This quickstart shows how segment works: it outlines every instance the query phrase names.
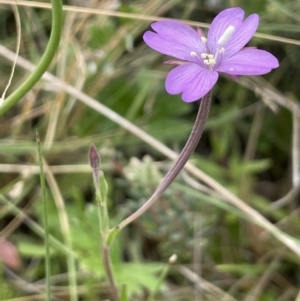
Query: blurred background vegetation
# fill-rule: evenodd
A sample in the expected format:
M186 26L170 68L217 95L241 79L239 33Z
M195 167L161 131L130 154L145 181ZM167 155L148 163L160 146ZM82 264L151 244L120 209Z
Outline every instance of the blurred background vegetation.
M63 4L78 7L77 11L66 10L60 49L49 71L62 80L97 100L175 151L179 151L186 141L197 111L198 103L186 104L177 96L169 96L164 89L164 80L170 67L163 64L167 58L147 47L142 40L143 33L157 17L162 17L208 23L224 8L240 6L247 14L256 13L260 15L259 33L265 35L252 38L251 45L271 52L279 59L280 67L264 77L244 78L238 83L222 76L214 89L213 103L205 132L192 159L192 163L227 188L285 232L299 240L300 234L298 179L300 175L299 162L299 146L296 139L299 135L300 59L300 1L280 0L186 0L66 0ZM70 227L72 250L65 252L51 244L51 264L53 300L69 300L67 256L72 251L76 259L77 292L79 300L109 300L111 296L99 255L100 238L98 230L91 171L87 163L87 155L90 144L94 143L100 151L104 173L110 186L109 199L111 226L115 225L146 201L170 166L171 161L158 150L76 98L68 94L50 81L42 81L18 104L0 118L0 267L0 300L44 300L45 280L42 207L35 130L39 131L43 146L48 194L48 212L51 235L64 244L66 226ZM145 300L156 287L158 275L172 254L177 254L178 258L160 288L155 300L212 300L279 301L300 300L300 276L299 259L283 245L245 218L242 213L226 203L223 197L184 171L154 206L140 218L124 230L113 245L112 258L118 285L126 284L131 300ZM39 61L47 43L51 27L51 14L49 9L19 5L22 33L20 55L35 64ZM0 2L0 44L14 51L17 35L13 12L10 6ZM1 92L7 84L12 63L1 55L0 82ZM17 66L9 93L16 89L30 73Z

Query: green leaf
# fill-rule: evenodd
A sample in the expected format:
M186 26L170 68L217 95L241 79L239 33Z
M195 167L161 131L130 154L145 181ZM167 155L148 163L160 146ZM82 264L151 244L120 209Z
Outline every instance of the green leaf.
M126 285L122 285L120 297L121 301L128 301L127 294L127 287Z
M27 242L21 241L23 242L18 243L18 249L20 252L22 256L29 257L44 257L45 255L45 247L43 244L39 244L32 242ZM54 252L53 248L52 251L50 248L50 254L53 254Z
M239 175L240 175L243 173L254 174L267 170L271 165L271 160L267 159L264 159L260 160L255 160L243 163L244 162L236 162L231 166L231 170L232 174Z
M268 265L264 265L256 264L255 265L249 264L222 264L216 266L216 269L221 272L232 273L237 274L242 276L246 275L255 276L259 275L266 271L266 270L268 267Z
M128 295L131 296L135 293L141 293L142 289L146 289L150 291L154 290L156 288L157 282L158 273L160 272L164 265L157 263L146 264L144 263L123 263L118 265L113 268L116 281L119 286L126 283Z

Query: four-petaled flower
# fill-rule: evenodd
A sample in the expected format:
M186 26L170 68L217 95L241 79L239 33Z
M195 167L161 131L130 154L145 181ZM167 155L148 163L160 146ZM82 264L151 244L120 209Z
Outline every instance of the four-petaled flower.
M274 68L279 66L278 61L273 55L266 51L260 50L253 47L244 47L249 41L257 30L259 19L258 14L252 14L243 22L244 12L241 8L229 8L218 14L212 22L206 38L199 27L197 31L182 23L174 20L164 20L153 23L151 26L155 32L147 31L143 37L146 44L155 50L169 56L177 58L166 63L179 65L170 71L167 77L165 85L166 89L169 94L178 94L182 93L182 99L186 102L192 102L198 100L211 90L217 81L218 77L218 72L223 72L235 78L239 75L259 75L268 73Z

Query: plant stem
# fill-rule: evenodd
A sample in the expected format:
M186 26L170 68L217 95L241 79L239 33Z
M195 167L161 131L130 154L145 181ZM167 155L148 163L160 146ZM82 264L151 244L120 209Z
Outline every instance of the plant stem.
M0 108L0 115L3 115L7 111L25 96L34 86L40 79L47 70L54 56L59 45L61 34L63 14L62 13L62 0L52 0L52 24L51 33L47 47L39 63L36 68L22 85L16 90L5 100L3 104Z
M155 297L159 291L159 289L162 284L165 280L172 264L172 263L174 263L169 260L168 262L163 268L158 278L156 285L156 287L152 290L147 299L147 301L154 301Z
M118 301L120 300L118 291L114 278L111 264L111 260L110 255L109 248L110 247L105 244L102 247L103 259L103 263L105 268L106 274L108 278L110 284L111 290L113 297L114 301Z
M51 301L51 275L50 254L49 233L48 219L47 208L47 198L45 181L43 163L43 159L41 146L39 134L37 130L36 131L36 138L38 149L39 162L40 170L40 179L42 192L43 204L44 212L45 234L45 249L46 253L45 258L46 280L46 299L47 301Z
M95 187L97 210L98 214L99 230L101 236L102 242L101 251L102 249L102 259L106 274L107 277L110 284L111 293L112 293L114 301L120 301L118 290L115 282L113 273L109 247L108 240L110 232L109 225L109 218L107 204L107 198L108 186L106 181L102 170L99 171L101 158L95 146L92 144L89 151L89 158L90 164L93 170L93 178Z
M153 194L144 205L131 215L124 220L117 226L120 230L136 219L146 211L163 193L173 181L180 171L181 171L196 147L202 135L204 128L209 112L211 103L211 99L212 91L211 91L203 97L199 107L198 113L192 130L190 135L183 149L175 162Z
M43 159L43 164L45 171L46 178L50 188L56 205L61 227L61 232L63 236L65 244L68 248L68 249L72 250L72 239L71 235L69 219L67 213L66 207L64 201L57 183L53 175L50 171L47 162ZM76 274L76 266L75 257L71 255L67 255L67 260L68 274L70 294L70 301L78 301L77 283Z

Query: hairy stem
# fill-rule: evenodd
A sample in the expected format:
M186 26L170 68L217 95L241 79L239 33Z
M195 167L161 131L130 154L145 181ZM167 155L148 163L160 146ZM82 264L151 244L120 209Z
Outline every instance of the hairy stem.
M206 121L209 113L211 102L211 91L203 97L199 107L198 113L192 130L190 135L183 149L175 162L153 194L144 205L131 215L124 220L118 225L119 229L122 229L141 215L159 198L173 181L178 174L183 168L186 163L196 147L200 139L203 132Z
M63 16L62 13L62 0L52 0L52 25L50 38L46 49L39 63L36 68L22 85L9 96L0 107L0 115L2 115L7 111L25 96L34 86L47 70L54 56L59 45L61 35L62 23Z

